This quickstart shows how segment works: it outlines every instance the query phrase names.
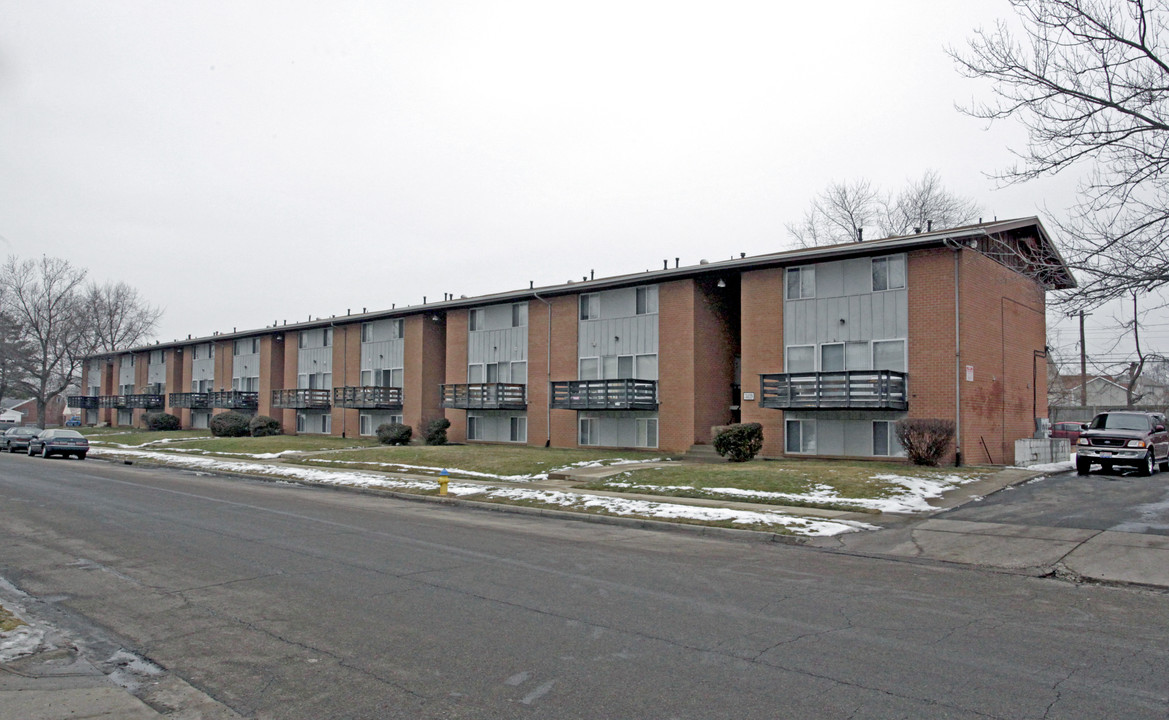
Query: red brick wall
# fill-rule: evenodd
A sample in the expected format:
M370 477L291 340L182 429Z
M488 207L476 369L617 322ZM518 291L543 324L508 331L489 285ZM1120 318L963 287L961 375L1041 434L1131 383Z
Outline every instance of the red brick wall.
M659 359L659 448L669 452L686 452L695 441L695 374L696 370L695 343L695 325L696 293L694 279L686 279L659 284Z
M180 359L179 376L176 380L175 392L190 392L191 380L193 376L193 351L194 345L188 345L182 347L182 352L178 355ZM181 427L185 429L190 428L192 421L191 408L176 408L175 413L180 419Z
M548 403L549 381L578 380L579 295L570 295L550 298L552 319L551 340L548 344L548 308L541 303L533 303L529 308L529 444L542 446L550 436L553 447L578 447L577 412L570 410L546 410ZM549 350L551 354L551 372L547 371ZM550 434L546 427L549 417L551 424Z
M455 309L447 313L446 326L446 348L445 383L460 384L467 382L469 309ZM467 411L462 409L445 409L445 415L451 423L448 433L448 439L453 442L466 442Z
M761 398L760 374L784 372L783 347L783 289L784 271L781 267L745 272L741 275L741 313L740 334L742 346L741 383L743 392L755 393L755 400L743 400L741 407L742 422L757 422L763 425L764 443L761 455L765 457L780 457L783 453L783 411L762 408L758 405Z
M955 379L954 292L954 252L945 248L912 252L907 255L908 339L908 418L955 419ZM952 462L951 455L944 462Z
M350 323L335 326L333 334L332 381L333 387L329 389L351 386L360 386L361 348L361 323ZM353 437L360 437L360 408L343 408L332 404L332 434L336 436Z
M694 444L707 444L711 442L710 427L727 424L732 420L730 407L734 399L732 393L734 381L734 358L739 353L737 300L725 296L735 288L717 288L717 279L704 279L696 282L694 313L695 341L693 352L695 359Z
M282 368L279 385L274 378L271 385L271 389L292 389L297 387L297 381L299 357L299 331L290 331L285 333L283 344L285 349L280 366ZM279 420L286 434L296 434L296 409L271 409L271 392L266 393L265 397L263 380L261 380L261 392L260 401L262 410L266 402L269 409L268 415ZM230 386L230 377L231 367L229 362L228 367L228 382ZM275 368L276 359L274 355L272 359Z
M190 352L185 348L171 348L164 351L166 359L165 384L166 393L164 399L165 411L180 418L182 424L181 408L176 408L170 405L170 396L174 393L189 392L189 374L184 374L185 363L190 362L186 359ZM180 426L186 428L186 423Z
M404 398L403 423L413 426L415 438L424 436L427 425L430 421L444 416L441 406L440 388L446 365L446 352L445 347L446 333L445 322L440 314L438 321L433 320L431 311L405 318L404 327Z

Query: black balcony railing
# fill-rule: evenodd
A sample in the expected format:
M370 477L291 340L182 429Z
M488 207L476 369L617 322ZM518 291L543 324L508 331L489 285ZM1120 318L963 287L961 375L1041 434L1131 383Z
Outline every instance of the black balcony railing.
M98 396L98 407L106 409L113 408L122 408L126 407L126 396L118 395L112 396Z
M333 404L338 407L349 408L395 410L400 410L403 406L403 397L402 388L396 387L366 386L348 386L333 389Z
M149 393L147 394L133 394L123 396L125 403L122 407L129 408L152 409L161 409L164 405L164 394Z
M210 407L219 408L253 410L258 407L258 393L253 391L214 391L206 393Z
M591 410L654 410L658 409L657 380L623 379L596 380L555 381L551 383L551 408L556 409Z
M272 404L273 408L292 409L329 409L331 405L332 393L327 389L280 389L272 391Z
M80 409L95 409L100 407L100 400L99 396L83 396L73 395L67 397L67 402L68 406Z
M168 400L170 406L176 408L208 408L212 407L209 397L210 393L206 392L192 392L188 393L169 393Z
M514 409L521 410L527 408L526 393L526 385L506 383L471 383L467 384L442 384L442 404L443 408L466 409Z
M907 374L889 370L862 371L761 374L761 407L777 409L882 409L903 410L908 409Z

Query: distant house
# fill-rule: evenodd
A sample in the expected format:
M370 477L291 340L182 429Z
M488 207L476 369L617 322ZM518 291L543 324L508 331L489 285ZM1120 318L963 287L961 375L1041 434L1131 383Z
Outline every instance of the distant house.
M5 425L17 425L22 423L23 417L23 412L10 408L0 412L0 424Z
M1087 375L1086 383L1079 374L1068 374L1059 376L1049 383L1049 405L1053 406L1068 407L1081 405L1081 387L1085 390L1086 406L1095 408L1112 407L1125 407L1128 403L1127 376ZM1166 388L1162 383L1148 382L1138 379L1133 394L1134 406L1165 406L1167 399Z
M62 395L49 401L46 407L44 426L56 426L63 425L66 405L66 397ZM21 417L17 422L26 425L40 425L37 408L37 403L35 399L30 399L19 403L10 408L7 412L18 412Z

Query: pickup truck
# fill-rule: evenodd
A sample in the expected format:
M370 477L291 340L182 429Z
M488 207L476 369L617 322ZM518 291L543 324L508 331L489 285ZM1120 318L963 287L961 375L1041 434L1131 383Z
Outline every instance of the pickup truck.
M1116 466L1136 467L1141 476L1151 476L1159 466L1160 471L1169 471L1169 433L1166 429L1166 417L1159 413L1128 411L1111 411L1096 415L1081 433L1076 443L1076 467L1079 475L1088 475L1094 463L1098 463L1104 472L1109 472Z

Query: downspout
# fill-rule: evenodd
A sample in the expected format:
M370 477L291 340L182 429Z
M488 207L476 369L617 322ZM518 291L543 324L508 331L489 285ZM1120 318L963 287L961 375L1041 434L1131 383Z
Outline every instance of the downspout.
M552 318L550 302L542 298L535 292L533 292L533 297L547 305L546 353L546 390L551 394L551 375L550 371ZM551 409L550 404L551 399L549 395L546 402L546 439L545 448L550 447L551 435L550 412Z

